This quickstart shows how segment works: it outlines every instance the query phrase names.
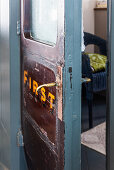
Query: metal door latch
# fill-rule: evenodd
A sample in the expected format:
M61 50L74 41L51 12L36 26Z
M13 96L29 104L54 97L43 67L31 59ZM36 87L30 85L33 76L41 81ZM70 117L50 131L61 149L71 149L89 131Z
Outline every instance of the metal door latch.
M18 147L23 146L24 146L23 137L22 132L19 128L19 130L17 134L17 145Z
M20 19L19 21L18 19L17 24L17 35L20 35L21 31Z
M87 83L91 82L91 79L89 78L85 78L87 77L81 79L82 84L83 83Z

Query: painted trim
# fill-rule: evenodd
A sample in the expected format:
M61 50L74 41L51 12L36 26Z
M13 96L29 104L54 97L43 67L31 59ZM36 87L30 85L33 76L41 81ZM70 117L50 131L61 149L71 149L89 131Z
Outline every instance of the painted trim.
M24 155L23 147L21 147L21 148L17 146L17 134L19 130L21 127L21 89L20 76L21 72L20 67L21 67L20 62L21 62L20 55L20 35L17 34L17 24L20 20L20 0L14 0L16 1L11 0L9 1L10 17L9 19L10 23L9 31L10 41L10 103L10 125L11 123L10 136L11 149L10 152L11 170L25 170L27 169L25 160Z
M64 110L65 131L65 170L80 170L81 168L81 144L80 140L81 128L81 18L80 20L82 11L81 12L82 7L81 0L65 0L65 65L63 75L63 81L64 79L63 87L64 90L63 93L64 100L63 98L64 103L63 112Z
M113 76L114 70L114 1L112 0L108 0L108 51L109 63L108 74L108 78L107 82L108 86L107 103L107 135L107 170L113 170L114 168L114 97L114 74Z

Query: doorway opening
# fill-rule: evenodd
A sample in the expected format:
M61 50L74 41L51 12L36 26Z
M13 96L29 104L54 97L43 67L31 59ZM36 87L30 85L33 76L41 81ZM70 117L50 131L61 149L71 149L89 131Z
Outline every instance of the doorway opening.
M107 23L107 1L99 1L95 0L90 2L86 0L82 0L82 18L83 22L82 22L84 33L82 40L82 45L84 39L84 51L82 54L82 76L83 78L87 77L82 85L82 109L81 130L81 145L82 157L81 170L106 170L106 104L107 84L106 86L107 78Z

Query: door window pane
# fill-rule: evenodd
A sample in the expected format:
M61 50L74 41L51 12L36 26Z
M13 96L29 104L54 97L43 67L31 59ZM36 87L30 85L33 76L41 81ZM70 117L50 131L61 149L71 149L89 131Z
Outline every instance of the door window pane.
M31 35L35 40L43 42L49 44L56 44L57 36L57 0L31 0L31 31Z

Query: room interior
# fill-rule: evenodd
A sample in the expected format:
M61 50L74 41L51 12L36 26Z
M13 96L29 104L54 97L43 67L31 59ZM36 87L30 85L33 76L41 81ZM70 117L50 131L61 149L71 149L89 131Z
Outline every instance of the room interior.
M105 170L106 168L106 96L107 90L106 86L97 91L93 90L92 105L92 118L93 124L91 128L90 125L90 117L88 103L88 99L87 95L88 91L87 89L89 85L83 83L82 88L82 109L81 128L82 132L81 136L82 152L82 170ZM107 45L107 3L106 1L88 0L82 0L82 8L83 22L84 32L90 33L99 37L104 40L106 40L105 41ZM94 82L94 74L99 74L99 72L103 72L103 77L104 75L103 81L104 81L101 86L103 86L103 83L106 84L106 78L107 74L106 70L106 66L105 64L105 69L98 70L93 73L92 71L93 76L92 81L93 81L92 88L94 88L94 84L96 83L100 88L99 84L100 80L97 79L103 79L99 75ZM85 50L85 53L90 53L94 54L95 53L99 54L100 52L97 46L95 45L88 45ZM84 61L82 61L82 67L85 67L86 62L83 64ZM91 66L91 60L90 62L90 68ZM106 52L107 54L107 50L106 48ZM91 113L91 108L90 111Z

